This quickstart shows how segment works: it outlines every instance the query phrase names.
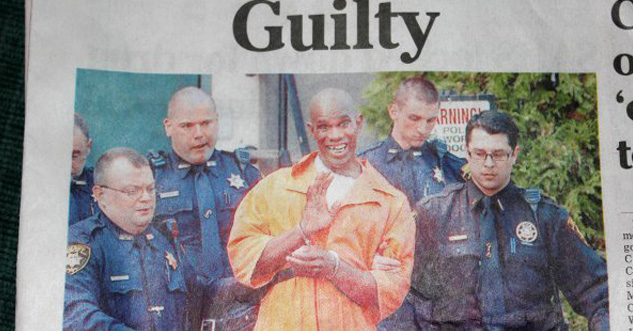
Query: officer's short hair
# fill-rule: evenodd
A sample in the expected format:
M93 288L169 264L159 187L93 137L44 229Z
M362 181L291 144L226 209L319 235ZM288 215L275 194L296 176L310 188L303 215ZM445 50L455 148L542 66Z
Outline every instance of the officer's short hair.
M107 173L112 163L117 159L122 158L128 160L135 168L150 167L147 159L135 150L127 147L116 147L107 151L100 156L96 164L94 171L94 181L95 185L104 185L107 179Z
M507 136L509 144L513 150L517 145L519 135L519 131L513 119L506 113L498 111L484 111L471 117L466 127L466 145L469 145L472 131L476 128L484 129L489 134L504 134Z
M401 82L394 94L394 102L404 103L410 98L415 98L428 104L434 104L439 102L439 93L435 85L423 76L419 75L408 78Z
M88 141L90 138L90 136L88 127L84 120L79 114L75 113L74 116L74 127L78 128L87 139Z

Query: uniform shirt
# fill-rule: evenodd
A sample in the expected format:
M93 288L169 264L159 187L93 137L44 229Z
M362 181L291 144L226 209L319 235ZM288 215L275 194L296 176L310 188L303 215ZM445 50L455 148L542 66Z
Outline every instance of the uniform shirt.
M196 268L198 274L211 281L218 278L233 277L226 253L226 246L232 223L232 217L237 205L248 190L260 177L259 171L248 163L243 170L232 153L215 150L209 160L201 167L189 164L176 155L173 151L167 155L162 154L160 162L150 156L155 174L157 193L156 221L160 227L166 220L173 219L177 221L180 241L192 266ZM196 193L196 173L201 169L209 187L208 191ZM204 244L211 250L208 254L215 264L202 261ZM213 227L206 223L215 222ZM203 231L203 227L207 227L207 231Z
M183 269L171 244L162 234L151 226L142 234L134 236L125 232L112 223L103 213L97 215L80 222L71 227L69 234L68 261L65 294L64 317L64 330L183 330L184 300L186 287Z
M466 161L446 151L447 147L442 141L427 141L419 148L412 148L408 150L403 150L393 137L389 136L386 140L377 143L360 154L361 157L365 157L392 185L406 194L412 206L418 201L424 197L441 191L446 185L450 183L463 181L460 170Z
M99 209L92 195L92 189L94 184L93 175L93 169L91 168L85 167L80 175L76 178L71 180L70 190L69 213L69 226L70 226L84 219L94 215Z
M403 150L391 135L385 140L379 142L360 154L361 157L366 157L377 170L395 187L405 193L411 205L415 205L417 201L429 195L437 193L444 189L447 184L463 181L462 168L466 161L448 152L447 147L443 142L438 140L430 141L425 141L421 147ZM423 319L430 314L430 302L422 297L417 293L411 292L402 307L392 316L379 325L379 330L405 329L409 330L418 329L426 330L431 327ZM413 322L416 318L418 322Z
M363 162L365 169L355 181L350 194L341 200L342 207L328 230L322 231L311 237L313 244L324 249L336 251L342 260L362 271L369 271L376 281L379 306L376 310L359 306L340 291L328 280L303 277L297 277L275 284L262 300L255 330L372 330L379 321L393 312L399 307L409 288L413 255L415 226L410 208L405 196L394 188L368 163ZM268 176L249 192L237 210L228 248L231 263L238 281L255 288L263 286L273 279L274 273L258 278L252 278L254 269L269 240L297 226L305 207L307 190L318 174L313 161L317 154L313 152L291 168L281 169ZM381 242L387 242L388 248L382 253L403 263L399 272L370 271L371 264Z
M505 315L483 317L479 305L478 291L481 260L486 258L484 245L480 241L479 219L483 210L482 202L483 194L471 180L464 184L453 184L440 194L426 198L418 203L418 239L412 287L434 302L432 318L435 322L468 325L468 321L474 322L467 328L476 330L491 324L524 330L549 330L564 324L561 308L557 298L559 288L577 313L589 318L591 330L608 330L608 301L606 264L587 244L566 210L556 205L549 199L542 198L537 206L537 217L525 197L525 191L511 183L490 199L495 218L501 273L497 282L502 283Z

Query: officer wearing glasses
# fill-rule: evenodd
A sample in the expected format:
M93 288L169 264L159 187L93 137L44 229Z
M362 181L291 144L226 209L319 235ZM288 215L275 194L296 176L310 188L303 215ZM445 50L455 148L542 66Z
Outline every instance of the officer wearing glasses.
M432 316L427 316L436 330L566 330L558 292L562 292L576 312L589 318L589 330L608 330L608 308L607 275L605 262L589 246L566 210L547 198L541 196L538 190L520 188L511 181L511 172L519 154L518 129L509 115L500 112L488 111L472 117L466 128L466 140L471 177L466 183L452 184L439 194L421 200L418 204L418 239L411 287L433 302Z
M67 255L67 271L64 312L64 330L184 330L184 305L187 286L193 286L194 277L184 277L193 274L192 270L186 273L180 259L181 251L175 249L175 245L150 224L154 214L156 196L153 176L148 161L134 150L127 148L114 148L103 154L96 165L93 191L101 212L70 227Z
M71 170L71 177L69 209L69 226L95 214L99 209L92 195L93 179L93 169L90 167L86 167L86 160L90 153L93 141L90 136L88 127L83 119L79 114L74 114L73 144Z
M259 170L247 162L237 159L235 154L216 149L220 119L214 101L210 95L196 87L186 87L174 93L168 105L167 116L163 122L166 134L171 140L171 151L150 155L150 160L157 184L157 195L156 222L161 229L169 222L177 223L179 240L187 253L187 260L195 269L200 281L214 287L216 292L205 297L202 291L192 291L188 299L187 310L191 329L222 329L239 330L253 326L257 314L255 292L238 283L234 277L228 259L226 249L234 212L241 199L260 178Z

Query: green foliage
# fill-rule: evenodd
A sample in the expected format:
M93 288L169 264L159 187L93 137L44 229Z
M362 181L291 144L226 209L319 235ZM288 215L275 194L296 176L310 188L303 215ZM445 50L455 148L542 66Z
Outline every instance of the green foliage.
M580 331L588 331L588 323L587 318L574 312L571 306L568 301L563 298L562 292L560 295L562 299L563 309L564 316L569 326L569 330Z
M603 248L603 232L598 140L598 122L596 88L596 78L594 74L493 73L480 73L430 72L425 74L441 91L452 90L463 95L491 94L495 96L497 109L509 113L515 120L520 130L520 141L521 151L518 162L513 171L513 179L522 187L539 187L546 195L567 208L579 227L595 246ZM422 74L418 72L379 73L366 89L364 95L368 103L360 108L368 123L376 128L382 138L389 134L391 124L386 110L399 83L406 77Z

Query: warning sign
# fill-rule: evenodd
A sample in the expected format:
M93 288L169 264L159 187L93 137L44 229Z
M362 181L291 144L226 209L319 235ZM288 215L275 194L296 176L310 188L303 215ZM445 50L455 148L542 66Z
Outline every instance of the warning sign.
M484 111L493 109L493 101L492 96L487 95L485 99L477 96L451 96L450 99L442 99L440 103L440 110L437 124L434 130L434 135L446 143L450 152L460 157L466 158L465 130L467 122L473 115Z

